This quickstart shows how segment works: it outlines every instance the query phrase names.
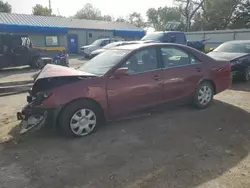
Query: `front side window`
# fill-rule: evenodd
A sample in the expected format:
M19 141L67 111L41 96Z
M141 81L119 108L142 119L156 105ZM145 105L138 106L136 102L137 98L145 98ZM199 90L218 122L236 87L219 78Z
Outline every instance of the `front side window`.
M108 40L104 40L101 44L100 46L105 46L111 42Z
M91 45L95 46L99 46L103 41L102 39L97 39L99 40L95 40Z
M162 58L164 65L165 68L177 67L184 66L192 64L196 64L197 61L196 60L194 57L192 57L182 50L176 48L170 47L162 47L161 50Z
M46 36L45 38L46 46L59 46L59 43L58 36Z
M149 48L137 52L130 57L125 63L122 67L127 67L129 71L129 74L136 74L151 71L158 69L158 65L157 61L156 50L155 48Z

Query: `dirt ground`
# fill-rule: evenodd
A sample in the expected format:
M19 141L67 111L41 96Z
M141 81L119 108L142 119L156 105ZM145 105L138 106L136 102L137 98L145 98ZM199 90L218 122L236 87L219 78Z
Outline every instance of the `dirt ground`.
M32 80L32 75L38 71L35 69L31 69L31 68L27 66L22 66L24 67L17 67L5 69L4 70L0 70L0 84L3 83L11 82L16 81L27 81ZM78 57L71 57L69 61L70 63L70 67L76 68L77 67L82 65L85 61L78 58L81 58L77 56Z
M2 144L0 151L0 188L113 188L211 188L250 188L250 182L250 113L250 83L234 84L234 88L218 95L212 106L204 110L197 110L188 106L170 107L166 109L157 111L151 115L125 121L113 123L103 127L93 135L78 139L67 139L54 133L38 133L32 136L25 137L17 143ZM0 98L0 105L1 109L0 116L0 132L17 124L14 113L25 103L25 94Z

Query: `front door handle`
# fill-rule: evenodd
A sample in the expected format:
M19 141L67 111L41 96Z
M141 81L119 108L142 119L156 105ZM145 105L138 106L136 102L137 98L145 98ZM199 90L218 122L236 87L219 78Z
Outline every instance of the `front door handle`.
M159 75L154 75L153 78L155 80L159 80L160 79Z
M197 66L196 70L197 72L201 72L201 68L198 68Z

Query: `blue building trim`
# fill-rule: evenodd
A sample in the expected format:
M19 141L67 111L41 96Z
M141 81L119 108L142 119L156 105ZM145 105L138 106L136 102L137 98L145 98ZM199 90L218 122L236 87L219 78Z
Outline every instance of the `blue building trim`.
M58 27L40 26L23 25L13 24L6 24L0 23L0 32L15 33L33 33L42 34L40 33L49 34L67 34L68 32L68 28L64 27Z
M26 33L45 34L68 34L68 30L76 30L95 31L112 31L114 36L125 37L142 37L145 35L145 31L143 30L115 30L97 29L93 29L87 28L89 29L74 28L62 27L42 26L25 25L13 24L8 24L0 23L0 32L15 33Z
M143 37L145 35L145 31L143 30L114 30L113 32L114 36L118 36L131 37Z
M76 30L80 31L78 30L87 31L105 31L103 32L107 31L105 32L111 32L115 30L111 29L96 29L92 28L94 29L88 28L68 28L68 30Z

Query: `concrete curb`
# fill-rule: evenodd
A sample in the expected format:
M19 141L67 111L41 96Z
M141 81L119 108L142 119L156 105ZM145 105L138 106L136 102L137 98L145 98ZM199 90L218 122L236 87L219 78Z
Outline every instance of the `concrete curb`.
M29 91L33 84L27 84L23 85L14 85L10 86L0 87L0 96L4 96L14 94L23 93Z
M23 90L23 91L14 92L4 93L0 93L0 97L10 96L11 95L15 95L28 92L28 91Z
M33 83L33 80L27 80L25 81L21 81L7 82L0 83L0 87L8 86L12 86L21 85L29 84Z

